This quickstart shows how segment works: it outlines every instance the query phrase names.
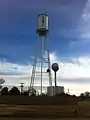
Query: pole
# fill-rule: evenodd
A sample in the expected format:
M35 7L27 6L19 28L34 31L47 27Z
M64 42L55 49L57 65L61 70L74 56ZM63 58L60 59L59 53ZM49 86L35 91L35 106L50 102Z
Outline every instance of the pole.
M43 36L41 39L41 96L42 94L42 74L43 62Z
M56 79L56 71L55 74L55 88L57 86Z
M56 77L56 71L55 73L55 96L57 93L57 88Z
M21 93L23 93L23 86L24 88L23 84L25 83L19 83L21 84L20 88L21 86Z
M48 57L48 67L50 71L49 72L49 84L51 87L51 94L52 92L51 96L53 96L52 81L51 74L51 70L50 66L51 68L50 61L50 53L49 46L49 42L47 36L46 37L46 41L47 43L46 44Z

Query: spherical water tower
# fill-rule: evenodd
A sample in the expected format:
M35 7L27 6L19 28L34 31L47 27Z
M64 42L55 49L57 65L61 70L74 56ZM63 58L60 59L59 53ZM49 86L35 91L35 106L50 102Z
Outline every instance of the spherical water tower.
M52 65L52 69L55 73L55 88L57 86L56 73L59 69L58 63L53 63Z
M41 94L42 96L42 89L43 81L48 80L49 82L49 86L52 86L51 73L50 57L49 53L50 51L49 52L48 38L49 24L48 24L49 22L48 15L44 13L40 14L38 16L38 27L36 32L37 34L36 49L35 48L34 62L32 70L32 73L30 85L30 89L29 90L31 94L32 92L32 90L36 81L40 81Z
M56 73L59 69L59 67L58 63L53 63L52 65L52 69L54 72L54 74L55 86L52 86L52 92L50 88L51 87L47 87L47 95L50 96L53 92L53 96L57 94L65 93L64 92L64 87L62 86L57 86L57 78Z

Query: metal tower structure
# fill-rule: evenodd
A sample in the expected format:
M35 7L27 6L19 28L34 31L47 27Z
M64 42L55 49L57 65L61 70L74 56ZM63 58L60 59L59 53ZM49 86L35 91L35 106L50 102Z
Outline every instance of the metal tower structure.
M21 91L21 95L23 92L23 88L25 83L20 83L21 85L20 84Z
M3 84L5 83L5 80L1 78L0 79L0 93L1 95L2 85Z
M38 28L36 32L37 34L36 49L35 48L34 62L32 70L32 72L30 86L29 93L31 94L33 92L34 88L35 81L40 81L40 85L41 89L40 91L42 96L42 93L43 81L48 80L49 82L49 86L53 87L52 86L51 73L50 57L49 48L48 34L49 30L48 23L48 15L46 14L42 14L44 13L38 15Z

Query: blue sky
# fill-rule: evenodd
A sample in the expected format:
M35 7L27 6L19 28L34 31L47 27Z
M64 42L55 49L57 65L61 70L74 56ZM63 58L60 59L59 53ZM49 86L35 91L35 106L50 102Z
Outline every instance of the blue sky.
M88 68L90 61L90 8L90 1L88 0L0 0L0 58L1 66L4 66L2 71L0 73L1 76L5 75L9 75L11 78L10 74L18 75L27 74L25 71L26 70L29 71L29 67L31 66L31 59L34 53L35 44L36 40L36 34L38 18L38 14L43 12L48 13L49 17L49 24L50 22L49 28L50 32L48 37L49 39L51 55L51 58L54 60L58 59L60 63L64 64L65 67L62 70L65 74L63 78L64 80L65 75L69 77L69 73L66 75L67 68L73 71L73 75L74 81L77 85L77 83L81 83L81 78L86 79L88 84L90 76L89 73L90 69ZM78 73L74 71L75 67L78 72ZM82 76L82 73L85 73L85 76ZM79 82L76 81L80 78ZM22 67L24 70L22 71L21 72ZM29 62L30 66L27 65ZM5 78L9 76L4 76ZM17 70L18 68L18 72L17 74ZM83 83L85 83L85 79L84 81ZM7 68L5 66L6 64ZM12 67L15 66L15 68ZM72 80L71 83L73 83ZM66 82L66 78L65 79Z
M8 60L8 61L20 63L25 63L29 57L33 55L34 48L36 39L37 19L38 14L42 12L48 13L49 14L49 18L50 26L49 25L50 31L49 37L50 41L50 47L52 52L55 51L62 57L69 58L67 57L77 56L85 54L89 54L90 50L89 47L89 44L85 43L83 46L83 44L79 44L77 47L77 44L73 44L75 45L72 47L69 45L73 43L71 42L75 42L79 41L80 32L78 29L80 26L81 17L83 12L83 10L86 4L87 0L78 0L80 1L72 0L56 0L58 1L52 0L53 1L49 0L38 0L38 4L36 0L15 0L17 1L11 0L3 0L3 2L0 0L0 19L0 58L3 59L3 58ZM86 47L87 45L88 45L88 47Z

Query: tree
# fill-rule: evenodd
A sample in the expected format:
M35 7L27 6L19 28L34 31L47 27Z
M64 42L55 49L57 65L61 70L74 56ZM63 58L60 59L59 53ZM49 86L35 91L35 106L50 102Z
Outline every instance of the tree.
M85 93L85 97L89 97L90 95L90 94L87 90Z
M72 97L77 98L77 96L76 95L72 95Z
M20 92L17 87L13 87L9 92L10 95L20 95Z
M89 98L90 98L90 92L86 91L85 93L81 93L79 97L77 98L80 100L85 100Z
M61 93L59 93L54 96L65 96L67 95L63 92Z
M36 92L38 92L33 88L31 88L29 92L31 93L29 93L31 97L32 96L36 96Z
M47 96L47 94L46 93L42 93L42 96Z
M26 96L30 95L29 94L29 91L23 91L25 92L21 93L21 95Z
M8 95L8 89L9 88L5 87L1 90L1 95Z
M82 93L81 92L80 97L84 97L84 93Z

